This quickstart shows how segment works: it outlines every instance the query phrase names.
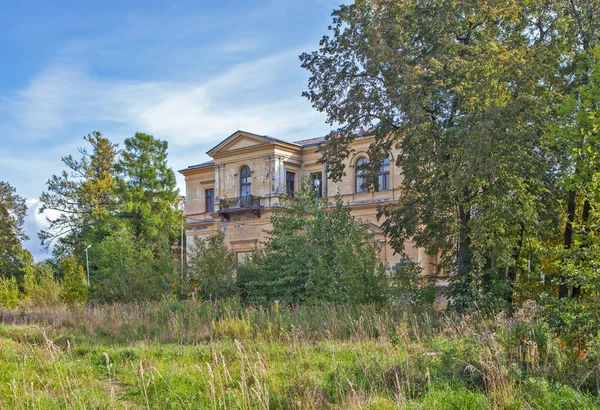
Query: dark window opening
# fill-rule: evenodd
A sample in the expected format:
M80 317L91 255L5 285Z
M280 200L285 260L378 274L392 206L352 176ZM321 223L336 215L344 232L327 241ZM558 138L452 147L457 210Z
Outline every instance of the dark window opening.
M312 186L313 191L316 192L317 197L320 198L322 197L322 187L323 183L322 178L322 173L320 172L315 172L310 174L310 179Z
M248 166L244 166L241 170L240 175L240 197L247 197L251 195L251 171L249 167Z
M291 172L287 171L289 172L286 172L286 192L288 196L292 196L295 191L295 173Z
M206 189L205 192L205 206L206 212L214 212L214 189Z

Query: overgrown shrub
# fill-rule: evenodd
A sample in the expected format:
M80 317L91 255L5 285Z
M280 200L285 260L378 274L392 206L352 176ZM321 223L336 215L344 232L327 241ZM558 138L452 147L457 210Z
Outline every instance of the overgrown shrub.
M270 220L273 226L264 245L238 272L239 286L246 301L259 304L270 303L276 300L286 303L297 303L321 301L358 304L365 303L382 303L386 301L385 267L379 259L379 246L367 230L366 224L353 218L340 197L333 204L323 199L316 199L309 180L305 177L301 184L301 189L292 197L280 197L281 207L275 209Z
M18 306L20 294L18 284L15 277L7 278L0 277L0 306L8 307L12 308Z
M54 279L52 269L47 265L43 264L39 264L34 266L28 266L24 277L23 286L24 299L25 303L35 306L52 306L60 303L61 285Z
M71 305L79 303L84 303L88 300L89 292L86 279L83 268L82 266L78 264L76 259L71 257L61 261L60 266L63 279L62 285L61 298L66 304Z
M388 290L391 301L400 306L414 306L433 303L435 299L435 288L432 280L422 274L422 268L419 263L405 258L398 266L393 268L389 274L388 283L389 287Z
M92 297L97 301L105 303L138 301L143 300L158 300L164 296L169 288L167 278L172 269L168 246L158 246L153 250L136 240L130 229L122 227L116 229L114 233L106 238L97 246L90 249L90 264L93 269L90 273L92 285Z
M194 243L188 256L185 283L186 283L185 290L195 298L204 300L228 298L234 295L234 276L236 265L236 258L234 252L227 248L225 241L225 235L222 231L218 231L217 233L205 239L198 237L194 237Z

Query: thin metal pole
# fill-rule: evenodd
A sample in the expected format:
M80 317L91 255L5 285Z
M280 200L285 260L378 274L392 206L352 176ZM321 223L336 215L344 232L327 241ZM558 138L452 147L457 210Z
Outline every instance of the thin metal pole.
M184 225L185 203L185 198L184 196L182 203L181 225L181 242L180 246L181 268L181 278L183 281L184 277Z
M86 255L86 266L87 282L88 288L90 287L89 270L89 263L88 254L88 250L86 247L85 251Z

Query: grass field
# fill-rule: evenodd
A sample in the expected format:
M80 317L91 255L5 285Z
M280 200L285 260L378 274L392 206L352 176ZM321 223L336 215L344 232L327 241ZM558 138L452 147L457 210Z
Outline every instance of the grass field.
M0 409L107 408L274 409L280 408L387 409L479 409L496 408L599 409L598 384L600 380L595 351L570 348L551 334L537 317L537 308L529 305L509 319L503 316L485 320L477 316L454 316L435 311L410 312L400 309L379 309L373 306L347 307L325 305L292 309L275 305L269 309L245 308L235 303L216 304L192 302L164 302L157 304L119 305L70 309L59 307L23 311L0 310Z

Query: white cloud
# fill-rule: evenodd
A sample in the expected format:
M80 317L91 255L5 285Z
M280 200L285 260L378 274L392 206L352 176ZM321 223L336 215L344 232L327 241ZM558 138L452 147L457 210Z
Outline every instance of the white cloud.
M313 137L312 130L320 134L325 132L324 116L313 111L309 103L300 97L301 84L298 80L297 51L287 51L277 54L232 66L226 71L207 79L192 81L147 82L104 79L93 75L80 67L62 62L49 67L33 79L25 89L17 93L9 108L18 122L12 125L11 133L18 133L19 137L35 141L51 138L69 126L85 123L99 124L108 122L113 127L126 126L154 134L175 144L184 146L213 142L240 128L259 133L282 135L301 126L306 130L306 137ZM290 82L298 83L299 90L290 90Z
M41 230L47 228L48 224L46 218L48 217L53 219L59 216L58 211L45 211L40 215L39 210L42 205L40 201L36 199L26 200L28 211L25 221L24 228L26 234L29 238L23 245L25 249L29 250L32 254L36 262L48 258L51 254L52 248L47 250L43 250L37 234Z

